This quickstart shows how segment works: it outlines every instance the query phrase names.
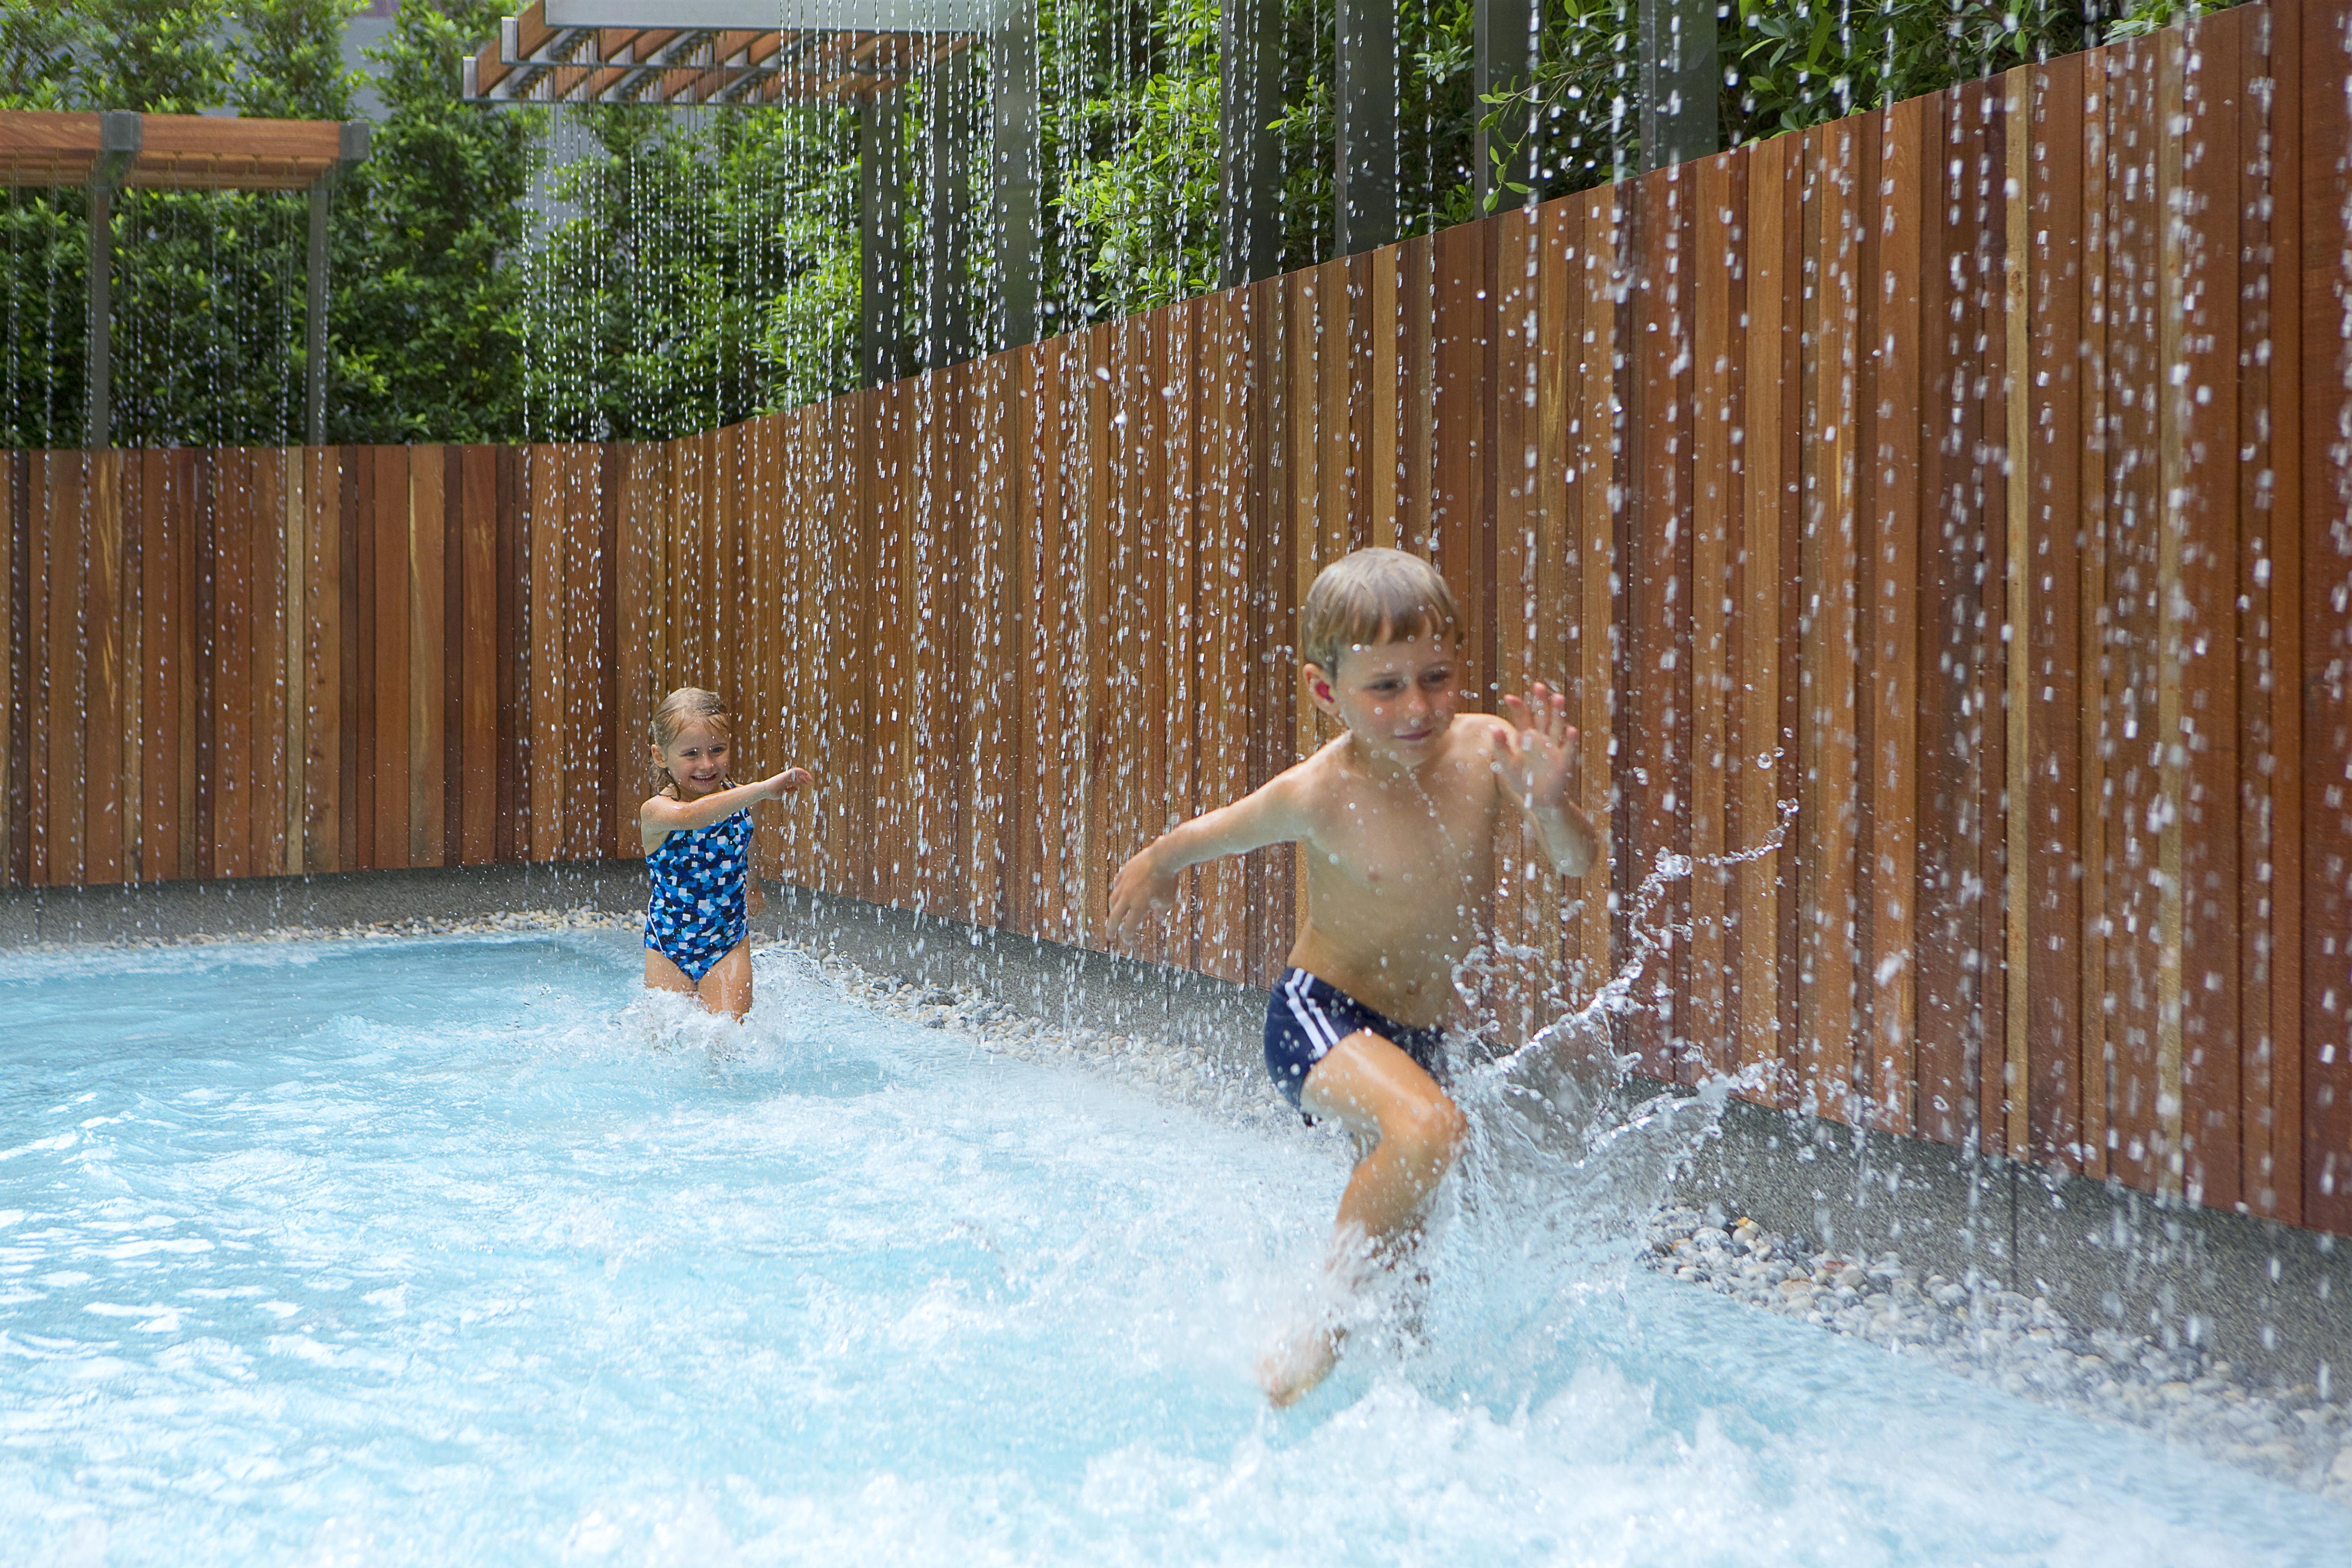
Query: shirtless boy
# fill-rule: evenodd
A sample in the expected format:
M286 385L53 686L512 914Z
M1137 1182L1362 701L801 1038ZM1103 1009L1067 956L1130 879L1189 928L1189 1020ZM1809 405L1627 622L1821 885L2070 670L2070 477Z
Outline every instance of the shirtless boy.
M1306 846L1307 910L1270 1005L1265 1036L1267 1069L1283 1094L1310 1117L1339 1122L1364 1151L1339 1203L1328 1267L1342 1289L1360 1286L1372 1268L1392 1268L1412 1250L1428 1199L1457 1158L1464 1118L1432 1075L1455 1002L1454 971L1477 942L1495 884L1495 837L1507 796L1561 875L1581 876L1599 858L1594 827L1567 796L1578 747L1561 697L1537 683L1529 699L1505 698L1506 717L1458 712L1461 621L1450 588L1425 561L1394 550L1367 549L1349 555L1317 576L1301 616L1302 679L1308 700L1344 727L1340 735L1248 796L1179 826L1126 862L1114 881L1109 910L1113 933L1127 933L1174 901L1185 867L1289 840ZM1323 1380L1339 1355L1339 1327L1325 1320L1266 1357L1258 1370L1273 1403L1288 1405Z

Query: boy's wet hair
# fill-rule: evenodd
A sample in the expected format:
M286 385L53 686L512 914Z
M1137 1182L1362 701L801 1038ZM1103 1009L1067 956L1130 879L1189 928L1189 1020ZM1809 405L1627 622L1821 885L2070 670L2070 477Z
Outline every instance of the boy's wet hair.
M1458 644L1464 633L1455 599L1442 576L1423 558L1394 549L1373 547L1359 550L1325 567L1314 579L1300 616L1300 658L1336 677L1339 657L1350 649L1436 634Z
M731 732L732 716L723 700L715 693L699 688L685 687L671 691L657 707L651 719L652 742L665 751L688 723L712 720Z

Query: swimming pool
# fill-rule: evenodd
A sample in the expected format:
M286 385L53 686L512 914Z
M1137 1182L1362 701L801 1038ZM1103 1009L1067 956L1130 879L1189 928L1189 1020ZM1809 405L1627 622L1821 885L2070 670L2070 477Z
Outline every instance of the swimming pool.
M1358 1347L1331 1384L1295 1412L1267 1412L1250 1366L1307 1280L1345 1165L1336 1140L1246 1123L865 1012L787 954L762 957L755 1025L732 1047L638 1005L633 935L574 934L223 947L0 958L0 1560L11 1563L2217 1563L2341 1562L2352 1512L2122 1430L2070 1417L1613 1263L1605 1249L1528 1246L1511 1203L1467 1204L1441 1238L1415 1332Z

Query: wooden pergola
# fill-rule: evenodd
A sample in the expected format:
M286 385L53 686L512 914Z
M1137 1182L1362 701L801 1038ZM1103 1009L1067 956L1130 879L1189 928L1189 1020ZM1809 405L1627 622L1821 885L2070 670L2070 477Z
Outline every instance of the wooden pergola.
M564 0L539 0L501 21L499 37L464 63L466 100L494 103L636 103L671 105L867 101L899 91L921 67L970 45L970 32L819 26L791 28L698 25L589 25L566 21ZM606 8L624 17L658 8L642 4Z
M110 444L110 286L113 241L112 196L120 189L307 192L310 200L305 421L310 443L323 444L326 380L327 222L331 187L336 172L367 154L368 129L364 122L272 121L110 111L82 112L0 111L0 181L13 187L77 187L89 192L90 230L87 446L95 449Z
M968 358L979 346L964 276L973 219L964 170L984 159L993 171L995 241L1003 269L1003 342L1024 344L1035 338L1038 237L1035 196L1034 0L535 0L501 22L499 37L465 63L464 98L485 104L855 105L858 133L861 374L870 383ZM920 338L910 343L889 319L916 264L903 250L904 203L912 173L902 120L907 93L922 79L938 149L926 163L930 188L923 196L940 241L928 248ZM994 145L984 150L970 142L977 119L939 106L971 102L985 69Z

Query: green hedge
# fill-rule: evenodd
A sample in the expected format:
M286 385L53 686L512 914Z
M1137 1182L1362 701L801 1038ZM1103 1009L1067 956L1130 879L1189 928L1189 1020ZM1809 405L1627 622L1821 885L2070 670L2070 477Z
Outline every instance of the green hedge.
M392 37L376 52L384 113L371 158L339 189L333 227L331 440L370 442L662 437L823 396L854 384L857 361L856 140L853 113L841 108L493 110L456 101L460 66L509 7L486 0L403 0ZM1039 0L1045 330L1063 330L1196 294L1215 286L1219 244L1218 0ZM299 196L131 193L119 200L115 431L129 445L279 443L299 438L305 226ZM338 42L351 0L0 0L0 108L110 108L346 119L357 83L342 70ZM1719 8L1727 143L1769 135L2171 21L2194 0L1737 0ZM1518 96L1480 103L1471 90L1471 0L1399 0L1403 208L1414 232L1476 216L1470 158L1481 120L1504 147L1534 132L1538 176L1495 194L1499 202L1557 195L1615 178L1638 163L1634 0L1545 0L1538 73ZM73 445L80 439L87 214L79 192L12 192L1 212L8 446ZM1285 266L1322 260L1329 248L1330 0L1286 0ZM919 254L927 215L910 175L906 241ZM992 262L984 238L971 256L973 297L984 300ZM985 212L985 158L972 158L971 197ZM920 144L920 87L906 101L910 145Z

